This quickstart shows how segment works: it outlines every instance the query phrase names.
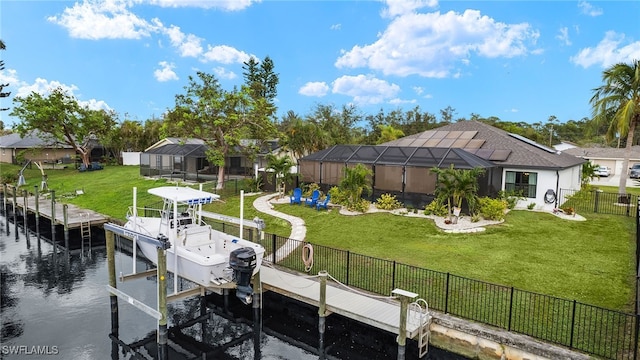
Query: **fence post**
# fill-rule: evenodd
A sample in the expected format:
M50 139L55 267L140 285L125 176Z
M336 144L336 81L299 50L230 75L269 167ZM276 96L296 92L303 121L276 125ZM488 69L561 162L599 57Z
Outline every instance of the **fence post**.
M594 213L598 213L599 197L600 192L599 190L595 190L595 194L594 209Z
M346 279L345 284L348 285L349 285L349 278L350 260L350 251L347 251L346 271Z
M575 325L575 321L576 305L576 301L574 298L573 303L572 315L571 324L570 339L569 348L572 349L573 347L573 342Z
M445 306L444 313L447 314L448 312L448 307L449 289L449 285L450 273L447 272L446 280L445 293Z
M513 303L514 287L511 287L510 290L510 295L509 310L508 325L507 330L510 331L511 331L512 316L513 307Z
M394 289L396 288L395 284L396 272L396 266L397 264L395 260L393 262L392 280L392 287L390 288Z
M276 264L276 233L272 234L272 263L275 264Z

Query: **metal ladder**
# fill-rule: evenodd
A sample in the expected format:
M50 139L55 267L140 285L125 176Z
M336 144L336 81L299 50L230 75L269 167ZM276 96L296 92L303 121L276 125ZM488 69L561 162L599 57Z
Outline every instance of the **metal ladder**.
M429 338L431 319L427 302L423 299L419 299L409 305L409 316L408 321L419 326L418 342L419 358L421 358L428 353Z
M81 251L83 258L86 252L88 258L91 258L91 226L88 212L82 215L80 223L81 235Z

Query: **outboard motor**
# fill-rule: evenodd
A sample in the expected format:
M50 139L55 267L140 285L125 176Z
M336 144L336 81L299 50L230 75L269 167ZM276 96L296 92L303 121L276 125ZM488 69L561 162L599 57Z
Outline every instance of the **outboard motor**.
M237 249L231 252L229 262L230 267L233 271L233 281L237 284L236 295L245 305L251 303L253 291L250 285L253 272L257 264L255 251L249 247L245 247L243 248Z

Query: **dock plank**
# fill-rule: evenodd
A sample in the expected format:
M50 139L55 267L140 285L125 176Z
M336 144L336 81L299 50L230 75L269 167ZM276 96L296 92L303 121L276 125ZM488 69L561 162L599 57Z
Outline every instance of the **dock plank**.
M67 210L67 224L68 228L79 228L82 222L90 222L91 226L101 225L109 221L108 217L94 211L78 207L72 204L66 204ZM50 199L38 199L38 206L39 216L41 216L51 220L53 215L52 207L52 203ZM55 223L58 224L64 225L64 206L66 205L55 201ZM28 212L36 213L36 199L33 195L27 198L27 204L26 204ZM16 197L16 202L15 206L24 210L25 204L24 197ZM6 202L13 204L13 197L8 197Z
M399 301L380 296L368 295L361 292L350 291L328 280L326 292L326 307L329 312L338 314L395 334L399 333L400 309ZM260 277L263 288L283 294L314 306L319 306L320 288L317 277L313 279L262 265L260 272ZM407 338L415 338L419 330L419 324L408 321L406 330ZM412 318L413 314L408 314L408 318Z

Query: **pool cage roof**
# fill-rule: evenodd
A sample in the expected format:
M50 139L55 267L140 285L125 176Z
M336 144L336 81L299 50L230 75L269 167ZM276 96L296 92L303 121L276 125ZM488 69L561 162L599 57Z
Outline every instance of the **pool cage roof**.
M146 154L167 155L175 155L187 157L206 157L206 151L208 147L202 144L167 144L160 147L151 149L145 152Z
M355 145L336 145L332 147L309 155L300 159L300 161L322 162L359 163L374 165L402 166L447 168L452 164L457 169L489 168L496 167L495 164L459 148L440 148L393 146Z

